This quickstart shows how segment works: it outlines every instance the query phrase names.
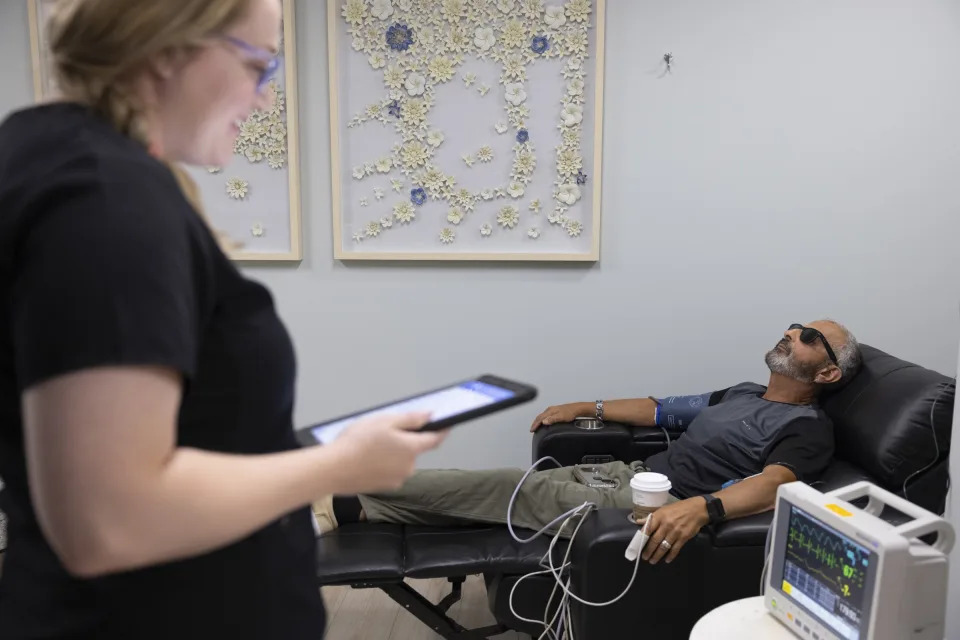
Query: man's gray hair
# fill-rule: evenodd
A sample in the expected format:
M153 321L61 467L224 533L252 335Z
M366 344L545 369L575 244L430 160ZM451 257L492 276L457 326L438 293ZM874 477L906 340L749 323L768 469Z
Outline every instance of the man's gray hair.
M825 319L824 321L832 323L839 328L844 335L844 344L839 346L831 345L837 360L837 364L841 371L842 376L840 382L846 382L858 372L862 363L862 357L859 344L854 335L843 324L831 319Z

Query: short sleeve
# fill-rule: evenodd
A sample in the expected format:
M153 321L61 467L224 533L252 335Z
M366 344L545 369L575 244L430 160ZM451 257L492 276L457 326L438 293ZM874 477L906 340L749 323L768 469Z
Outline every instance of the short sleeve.
M710 393L709 401L707 406L713 406L720 403L724 398L730 387L714 391Z
M189 231L174 182L140 168L113 174L108 181L97 168L74 174L44 192L43 205L34 205L18 246L9 307L18 386L21 391L45 379L90 367L122 365L162 365L174 368L188 378L195 374L199 337L198 289Z
M812 418L802 418L793 421L784 428L777 440L772 443L764 461L764 466L776 464L789 468L800 481L807 483L817 480L832 460L834 452L834 442L832 426L829 421Z

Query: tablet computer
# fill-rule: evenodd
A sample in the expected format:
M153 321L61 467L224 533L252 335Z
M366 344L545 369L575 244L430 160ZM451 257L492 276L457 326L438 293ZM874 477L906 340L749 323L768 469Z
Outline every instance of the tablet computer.
M328 444L338 437L343 430L356 421L377 415L413 412L429 412L432 419L420 430L439 430L533 400L537 395L537 389L530 385L492 375L483 375L459 382L413 396L324 422L295 430L297 440L303 445Z

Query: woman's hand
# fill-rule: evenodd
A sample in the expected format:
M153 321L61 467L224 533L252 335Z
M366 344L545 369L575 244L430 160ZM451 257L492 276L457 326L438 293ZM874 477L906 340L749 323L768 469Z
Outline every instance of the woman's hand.
M571 422L577 417L593 415L595 409L593 403L571 403L567 404L554 406L549 407L537 416L534 420L531 426L531 432L536 431L541 425L548 426L553 424Z
M407 413L376 416L358 421L349 427L328 447L337 451L336 457L342 481L337 492L354 494L371 493L399 488L414 471L416 460L419 455L440 445L446 437L448 430L424 432L415 431L429 421L430 413Z

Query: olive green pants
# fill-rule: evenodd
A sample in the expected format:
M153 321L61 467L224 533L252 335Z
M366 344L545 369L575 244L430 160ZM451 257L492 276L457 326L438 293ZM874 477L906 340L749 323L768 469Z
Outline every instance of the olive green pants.
M398 491L358 496L368 521L438 526L456 526L481 523L506 524L509 501L525 471L521 469L496 469L492 470L418 470ZM632 495L629 483L635 473L647 470L642 462L624 463L618 461L599 465L590 465L599 475L619 482L619 488L598 488L584 485L583 466L555 468L534 472L529 475L518 493L511 514L511 524L516 527L539 530L563 513L588 501L600 508L632 508ZM560 533L568 537L576 524L575 520ZM559 532L561 521L547 530L554 534Z

